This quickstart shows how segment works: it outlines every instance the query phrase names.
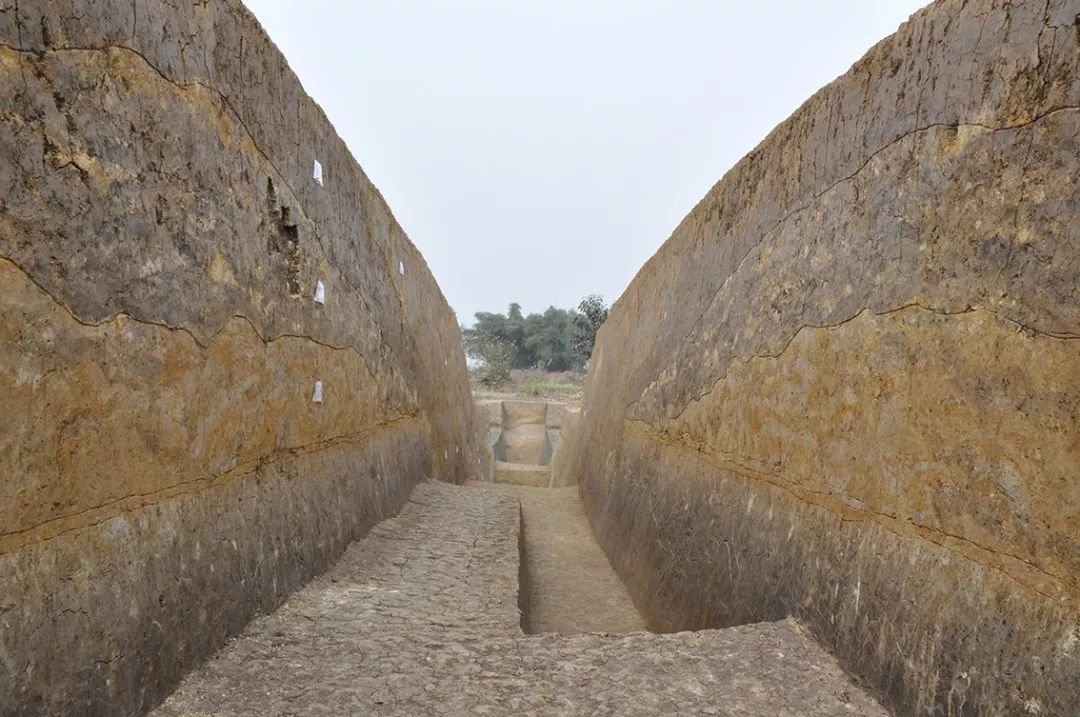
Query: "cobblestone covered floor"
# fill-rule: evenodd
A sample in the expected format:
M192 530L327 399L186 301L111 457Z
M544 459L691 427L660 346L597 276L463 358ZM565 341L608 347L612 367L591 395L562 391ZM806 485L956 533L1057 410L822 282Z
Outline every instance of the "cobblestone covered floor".
M214 715L218 717L298 715L621 715L704 714L740 716L826 717L887 714L846 679L832 658L806 638L793 622L767 623L728 629L660 635L643 632L621 634L525 635L521 632L518 599L519 501L513 494L426 482L418 487L399 515L375 527L367 537L351 546L336 566L293 596L276 612L258 619L203 667L195 671L154 715Z

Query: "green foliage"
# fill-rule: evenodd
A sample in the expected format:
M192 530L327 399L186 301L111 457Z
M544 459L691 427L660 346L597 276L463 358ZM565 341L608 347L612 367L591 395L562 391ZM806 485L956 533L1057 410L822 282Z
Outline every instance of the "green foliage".
M526 346L525 320L518 304L511 304L509 308L509 316L497 313L479 312L475 314L475 328L463 330L468 356L487 362L484 349L490 348L493 341L501 342L511 347L511 368L527 368L531 367Z
M520 390L521 394L532 397L540 397L542 394L542 386L538 383L527 383Z
M480 384L492 387L503 383L509 379L515 355L515 348L508 342L499 338L488 335L481 335L474 338L469 354L483 362L475 371L475 377Z
M573 348L573 320L571 312L550 307L542 314L531 314L525 319L526 346L532 366L547 371L562 371L580 367L583 363Z
M511 369L539 368L548 371L580 370L585 366L594 344L596 331L608 314L601 296L593 295L582 300L577 311L550 307L542 314L523 315L519 304L513 303L508 308L507 314L484 312L475 313L475 327L463 330L466 352L472 358L481 362L483 378L478 371L478 380L489 385L505 379Z
M580 392L582 388L581 384L577 383L554 381L534 381L524 382L518 390L521 395L536 397L557 397Z
M574 345L577 351L587 359L591 357L598 330L607 318L609 310L601 295L594 294L586 297L578 304L578 312L574 319Z

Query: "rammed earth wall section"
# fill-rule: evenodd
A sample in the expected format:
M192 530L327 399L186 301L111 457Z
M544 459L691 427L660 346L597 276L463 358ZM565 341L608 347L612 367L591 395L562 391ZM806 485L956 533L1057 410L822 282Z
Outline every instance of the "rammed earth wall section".
M270 610L381 518L394 512L418 480L431 477L459 483L474 472L479 453L459 329L438 287L379 194L248 11L238 2L0 1L0 715L137 714L157 703L190 669L259 611ZM312 301L319 280L326 286L325 305ZM323 185L312 178L316 160L323 166ZM316 380L322 384L322 403L312 401Z
M780 125L715 186L639 273L602 328L589 375L580 426L563 440L556 479L578 478L597 537L655 627L666 631L795 616L888 706L903 715L1076 715L1080 713L1080 58L1077 0L1014 3L943 0L923 10Z

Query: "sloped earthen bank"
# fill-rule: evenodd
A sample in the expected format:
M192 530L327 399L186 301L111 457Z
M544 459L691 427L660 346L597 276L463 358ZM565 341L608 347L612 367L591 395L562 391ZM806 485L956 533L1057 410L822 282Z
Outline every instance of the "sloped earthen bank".
M429 476L459 483L471 474L480 456L457 322L424 263L375 189L249 12L236 0L176 4L152 0L0 2L0 496L0 714L135 714L155 704L193 667L259 611L266 611L331 562L373 523L397 510L415 483Z
M578 427L563 441L556 479L578 478L595 534L655 627L666 631L797 617L860 681L900 715L1080 714L1080 301L1080 4L1072 0L1015 3L942 0L924 9L783 123L714 187L637 276L600 332Z

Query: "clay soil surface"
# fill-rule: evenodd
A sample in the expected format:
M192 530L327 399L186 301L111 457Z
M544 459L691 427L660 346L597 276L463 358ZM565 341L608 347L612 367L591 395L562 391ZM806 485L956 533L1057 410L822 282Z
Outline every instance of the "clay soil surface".
M594 632L616 633L646 630L646 624L594 538L583 508L577 487L541 488L500 484L477 483L472 485L516 497L521 504L525 569L524 598L522 628L527 633L552 632L566 634Z

